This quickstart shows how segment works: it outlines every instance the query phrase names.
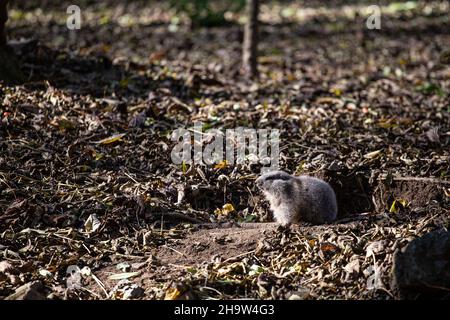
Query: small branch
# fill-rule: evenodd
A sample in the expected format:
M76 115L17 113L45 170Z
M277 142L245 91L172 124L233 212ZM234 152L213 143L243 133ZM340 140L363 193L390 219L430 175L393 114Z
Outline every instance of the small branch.
M430 183L443 184L450 185L450 181L447 181L435 178L417 177L393 177L392 179L395 181L408 181L425 182ZM382 180L380 181L387 179L387 175L383 175L379 177L378 180Z

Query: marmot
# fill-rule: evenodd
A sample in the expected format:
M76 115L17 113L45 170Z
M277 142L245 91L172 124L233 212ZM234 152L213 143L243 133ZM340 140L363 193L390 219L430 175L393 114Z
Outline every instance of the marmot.
M257 186L261 189L269 202L276 221L284 226L301 221L309 222L315 224L319 224L331 222L335 220L337 215L337 204L335 192L329 184L320 179L308 176L294 176L282 171L273 171L262 175L256 181Z

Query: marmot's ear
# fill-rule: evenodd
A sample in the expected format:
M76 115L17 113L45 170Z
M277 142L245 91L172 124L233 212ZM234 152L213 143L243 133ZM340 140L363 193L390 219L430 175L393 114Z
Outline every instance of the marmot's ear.
M264 180L263 176L260 177L255 180L255 182L256 186L261 189L263 185L264 181Z
M279 170L277 171L273 171L266 173L260 177L261 179L268 180L288 180L292 178L289 174L283 171Z

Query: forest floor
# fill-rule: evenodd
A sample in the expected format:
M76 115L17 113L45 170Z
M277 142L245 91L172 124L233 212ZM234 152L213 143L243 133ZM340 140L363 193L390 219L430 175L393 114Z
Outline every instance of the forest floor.
M391 274L394 253L413 239L437 228L449 228L450 170L450 66L443 63L440 55L450 48L450 11L448 1L411 1L407 7L384 4L381 30L367 30L364 16L354 19L352 15L365 6L348 3L344 15L339 3L333 8L321 8L327 1L306 1L304 14L295 15L302 1L282 7L266 4L261 12L260 80L249 83L240 74L242 27L235 22L223 27L191 29L160 4L129 3L111 0L100 3L84 0L82 28L72 32L65 27L67 1L56 5L44 0L13 6L9 24L11 43L20 60L27 82L19 86L0 85L0 300L12 295L19 286L39 280L41 295L51 298L113 299L223 299L227 298L300 299L394 299ZM332 183L339 201L338 222L321 226L298 225L286 230L267 223L273 220L268 206L254 184L262 165L174 165L169 154L175 145L170 136L176 128L191 128L195 120L203 122L204 128L228 129L240 127L280 129L280 168L290 173L316 175ZM244 229L236 225L219 228L199 227L198 222L261 222L260 228Z

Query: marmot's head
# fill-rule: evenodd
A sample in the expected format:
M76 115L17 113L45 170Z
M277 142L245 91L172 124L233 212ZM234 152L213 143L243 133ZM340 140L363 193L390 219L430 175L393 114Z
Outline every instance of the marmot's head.
M255 180L256 184L259 189L266 193L274 193L275 190L280 181L289 181L293 179L293 177L287 173L283 171L273 171L264 174L257 179Z
M297 180L296 178L282 171L273 171L263 175L256 180L256 184L269 202L276 220L285 225L294 221L296 216L296 211L295 206L297 197L295 185Z

